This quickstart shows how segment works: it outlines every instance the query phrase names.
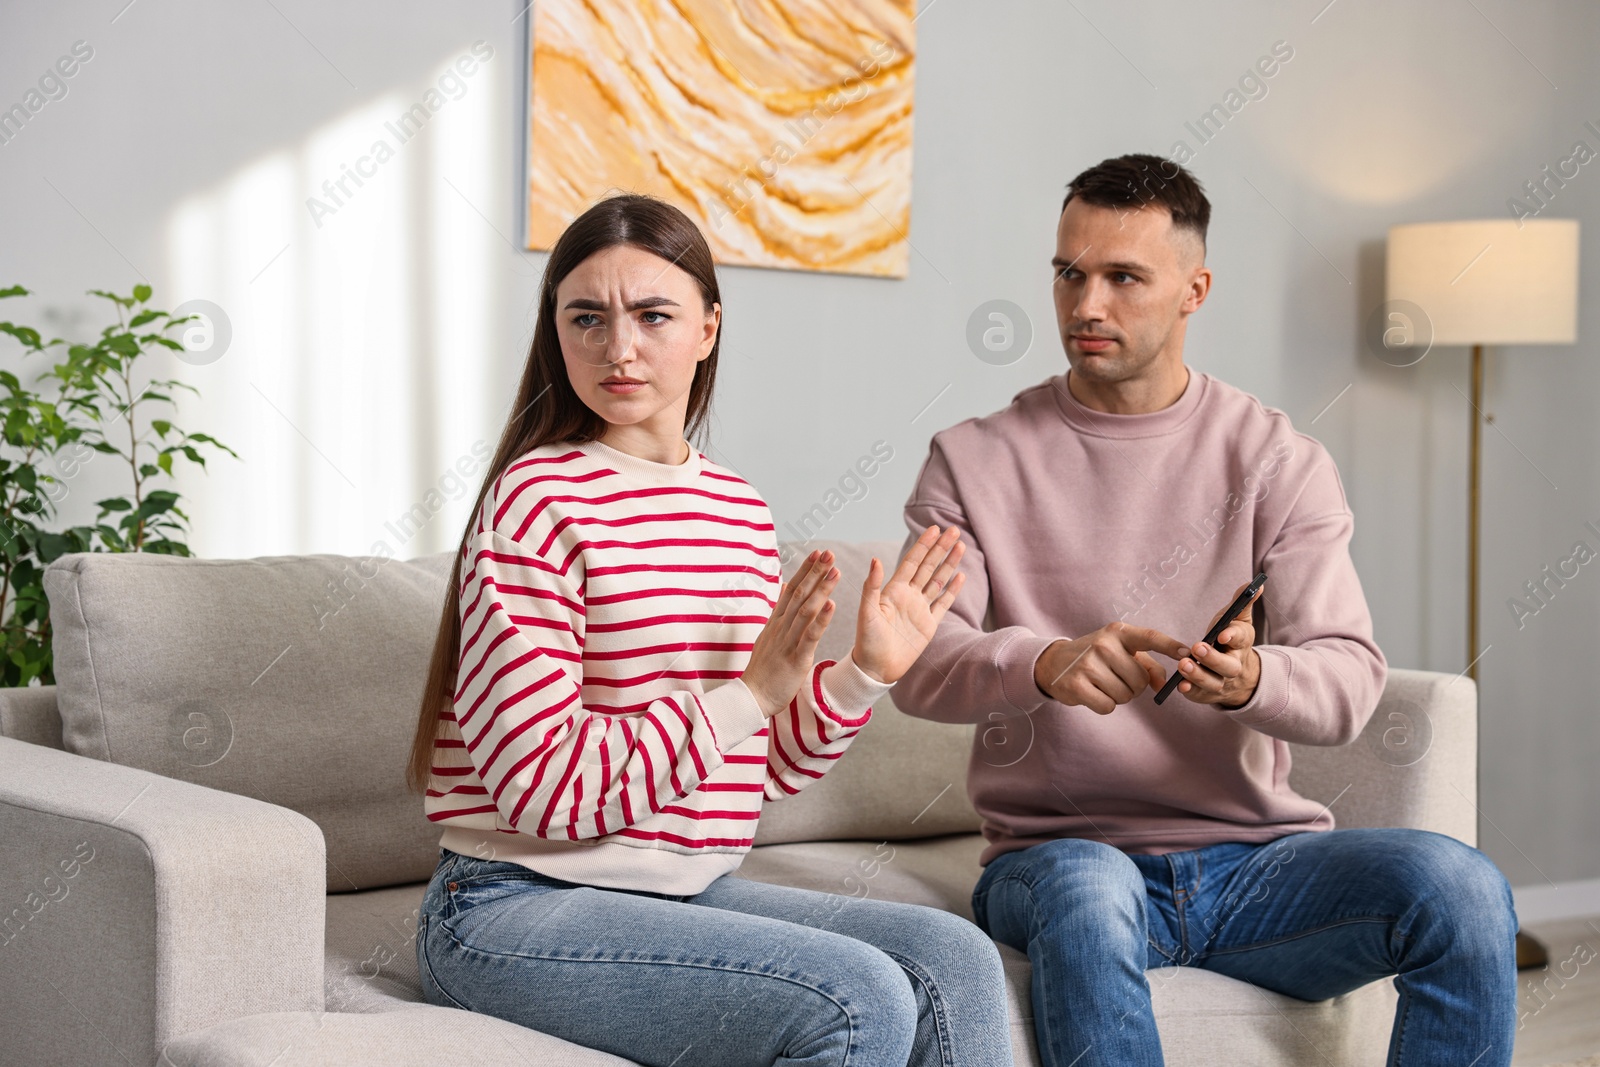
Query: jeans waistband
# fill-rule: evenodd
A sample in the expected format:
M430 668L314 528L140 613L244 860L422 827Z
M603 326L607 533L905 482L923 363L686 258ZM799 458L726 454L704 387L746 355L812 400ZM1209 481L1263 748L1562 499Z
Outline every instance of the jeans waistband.
M442 847L441 868L449 863L448 874L452 880L496 874L512 874L524 877L528 880L557 888L576 888L579 884L550 876L513 861L488 859L466 855Z

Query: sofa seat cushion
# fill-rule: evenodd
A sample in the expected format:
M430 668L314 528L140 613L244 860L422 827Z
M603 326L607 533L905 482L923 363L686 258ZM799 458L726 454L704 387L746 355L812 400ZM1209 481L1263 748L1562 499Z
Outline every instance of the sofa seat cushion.
M1328 1001L1308 1002L1278 994L1208 971L1180 966L1149 971L1153 1007L1168 1062L1193 1067L1322 1063L1382 1063L1397 998L1391 982L1381 981ZM979 874L980 834L963 834L912 841L821 842L760 846L752 850L735 876L846 895L911 903L948 910L971 920L970 894ZM326 1005L329 1012L394 1015L424 1006L415 958L416 923L426 883L327 897ZM1038 1064L1031 996L1031 965L1023 953L1001 945L1014 1058L1019 1067ZM216 1060L227 1065L255 1060Z
M1314 1003L1285 996L1209 971L1183 966L1146 971L1166 1062L1191 1067L1273 1067L1286 1064L1384 1064L1398 994L1389 980L1374 982L1342 996Z
M971 893L981 872L978 861L985 840L977 833L970 833L908 841L828 841L759 846L749 852L735 876L843 895L914 903L949 911L972 920Z
M563 1067L637 1067L632 1061L593 1050L487 1015L431 1005L412 1005L380 1016L332 1012L274 1012L235 1019L175 1038L165 1045L158 1067L348 1067L354 1063L389 1067L435 1067L439 1063L476 1061L534 1065L559 1064Z
M415 952L418 917L427 882L419 882L408 885L328 896L325 917L326 941L324 973L325 1009L330 1012L373 1013L392 1012L424 1003Z
M976 858L983 839L974 833L912 842L893 842L877 850L876 843L844 842L759 846L747 855L741 873L756 880L910 902L951 911L971 919L970 894L978 873ZM353 893L330 894L326 901L325 1004L328 1011L371 1013L396 1011L423 1002L415 951L416 926L426 882ZM864 873L872 856L887 857L875 874Z
M1397 996L1390 981L1374 982L1347 995L1320 1002L1299 1001L1201 968L1177 967L1148 971L1153 1007L1167 1062L1192 1067L1243 1067L1247 1065L1383 1063ZM977 862L985 841L979 834L964 834L918 841L862 842L818 842L767 846L752 850L739 870L742 877L836 893L913 903L949 910L972 920L970 896L981 870ZM1005 972L1014 1062L1020 1066L1039 1063L1034 1037L1030 962L1022 952L1000 945Z

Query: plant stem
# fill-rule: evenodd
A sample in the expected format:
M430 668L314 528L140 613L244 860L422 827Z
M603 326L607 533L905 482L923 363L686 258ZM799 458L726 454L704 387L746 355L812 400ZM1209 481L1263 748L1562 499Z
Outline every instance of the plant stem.
M129 369L131 359L123 364L122 375L124 386L129 399L125 412L127 417L130 440L129 462L132 468L134 487L134 515L138 516L141 505L141 488L142 482L136 455L137 443L134 426L131 374ZM144 524L142 517L138 517L135 522L133 551L141 551L143 542Z

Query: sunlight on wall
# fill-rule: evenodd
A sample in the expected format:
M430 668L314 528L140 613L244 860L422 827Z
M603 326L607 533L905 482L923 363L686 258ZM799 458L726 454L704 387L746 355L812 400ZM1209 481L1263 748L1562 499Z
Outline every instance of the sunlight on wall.
M192 548L202 556L239 557L310 552L368 553L385 550L404 559L453 546L484 465L471 449L479 438L492 444L504 416L502 400L490 396L491 271L496 256L513 257L486 220L500 214L506 187L495 168L491 133L502 115L490 78L484 73L458 97L448 98L419 129L398 124L431 85L394 90L309 133L301 144L272 153L174 208L167 221L170 307L195 298L214 302L232 322L232 344L216 362L197 366L173 360L173 375L201 390L201 400L185 393L179 421L186 429L210 431L241 454L210 461L210 474L182 472L178 481L193 522ZM462 49L456 49L432 73L436 79ZM469 457L474 474L463 479L461 457ZM529 275L533 270L518 256L512 268Z
M1264 150L1309 187L1350 203L1381 205L1413 202L1450 185L1483 161L1523 118L1517 113L1518 97L1486 95L1469 108L1457 94L1423 71L1398 63L1378 67L1365 77L1342 83L1337 90L1307 94L1292 117L1276 121L1262 143Z
M480 439L492 450L510 407L509 385L500 390L506 395L491 395L490 362L484 357L492 343L487 305L492 287L491 268L515 272L524 288L536 289L538 272L511 243L515 222L499 233L483 216L495 216L492 206L505 187L482 162L493 135L495 112L480 107L453 116L457 121L435 131L431 147L429 181L437 202L431 217L429 276L434 311L429 322L429 342L435 355L429 381L440 445L427 475L436 481Z

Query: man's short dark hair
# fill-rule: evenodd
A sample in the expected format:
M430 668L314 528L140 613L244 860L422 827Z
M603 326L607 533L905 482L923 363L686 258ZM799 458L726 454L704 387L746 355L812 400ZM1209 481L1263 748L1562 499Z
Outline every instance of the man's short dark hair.
M1069 183L1062 210L1075 198L1091 205L1109 207L1155 204L1165 208L1171 216L1173 227L1187 229L1195 233L1204 247L1211 207L1197 179L1179 164L1167 158L1150 154L1129 154L1105 160L1083 171Z

